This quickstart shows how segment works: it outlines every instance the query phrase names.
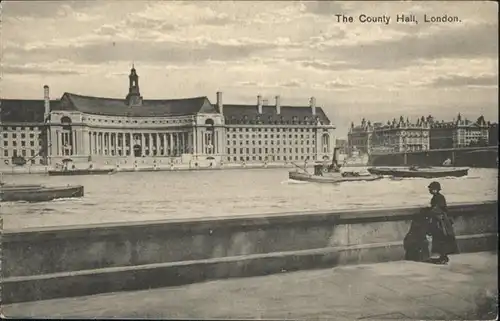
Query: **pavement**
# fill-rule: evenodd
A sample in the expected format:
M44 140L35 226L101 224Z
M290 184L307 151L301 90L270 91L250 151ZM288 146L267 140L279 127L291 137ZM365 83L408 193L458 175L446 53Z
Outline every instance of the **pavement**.
M185 286L126 292L103 294L90 296L11 304L2 307L3 316L13 318L33 317L41 318L125 318L226 319L299 319L316 320L320 319L339 320L367 319L396 320L412 319L425 320L466 320L495 319L497 314L497 253L483 252L479 253L452 255L448 266L404 261L351 266L344 266L321 270L304 271L259 277L219 280Z

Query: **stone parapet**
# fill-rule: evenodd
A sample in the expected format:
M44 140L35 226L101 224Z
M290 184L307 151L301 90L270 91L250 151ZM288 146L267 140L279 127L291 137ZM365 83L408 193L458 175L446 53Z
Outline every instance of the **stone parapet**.
M327 267L338 265L402 260L404 256L402 242L413 216L419 212L419 207L367 210L352 210L288 213L189 220L173 220L29 229L5 231L3 237L3 277L5 302L17 302L118 291L177 285L203 281L210 279L264 275L289 271ZM454 218L457 237L462 252L473 252L495 249L497 245L497 201L475 204L460 204L450 206L450 215Z

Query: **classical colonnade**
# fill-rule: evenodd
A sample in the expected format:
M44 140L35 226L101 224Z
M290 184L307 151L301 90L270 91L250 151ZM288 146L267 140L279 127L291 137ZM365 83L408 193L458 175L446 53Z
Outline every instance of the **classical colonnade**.
M137 157L148 156L160 156L170 157L193 152L193 136L192 132L185 131L173 132L137 132L139 131L121 132L98 131L92 130L86 131L70 128L72 129L58 130L54 132L55 136L52 141L55 156L89 155L104 156L133 156Z
M179 156L184 153L190 153L193 145L192 133L188 132L158 133L129 132L123 133L113 132L89 131L89 141L90 155L123 156L127 156L131 155L138 156Z

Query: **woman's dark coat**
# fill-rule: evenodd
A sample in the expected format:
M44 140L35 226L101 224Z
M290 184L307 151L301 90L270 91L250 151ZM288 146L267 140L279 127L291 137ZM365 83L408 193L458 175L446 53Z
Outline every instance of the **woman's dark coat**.
M432 253L436 253L441 255L445 255L459 253L458 245L457 244L453 227L453 221L448 216L448 211L445 197L442 194L438 193L431 198L431 207L428 215L430 219L429 223L429 231L432 236Z
M427 238L426 237L429 231L429 218L424 211L422 211L415 215L411 223L409 231L405 237L403 243L404 248L405 252L405 260L420 261L426 261L430 256Z

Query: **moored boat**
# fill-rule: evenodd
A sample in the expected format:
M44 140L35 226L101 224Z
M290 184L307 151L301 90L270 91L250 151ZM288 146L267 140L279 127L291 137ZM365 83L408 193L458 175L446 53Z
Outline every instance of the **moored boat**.
M0 187L0 201L5 202L25 201L28 202L40 202L49 201L62 198L75 198L84 196L84 187L80 185L59 186L49 187L41 185L24 185L6 184L1 186Z
M116 169L64 169L62 170L52 170L48 171L48 175L51 176L64 176L83 175L101 175L112 174L116 173Z
M319 175L315 175L303 172L289 172L289 178L294 180L311 182L322 183L341 183L345 182L368 181L373 181L378 180L383 178L382 176L370 175L364 175L354 176L338 174L336 175L332 173L328 173L321 176Z
M469 168L465 167L460 168L456 167L423 167L412 166L408 167L373 167L367 169L370 174L379 175L398 177L407 178L431 178L454 177L460 177L467 176Z
M294 164L299 169L294 172L289 172L289 179L301 181L324 183L337 183L359 181L372 181L384 178L381 176L370 174L372 173L363 174L357 171L340 171L341 166L337 162L337 156L338 148L334 148L333 158L331 164L314 164L314 174L307 173L306 167L302 168Z

